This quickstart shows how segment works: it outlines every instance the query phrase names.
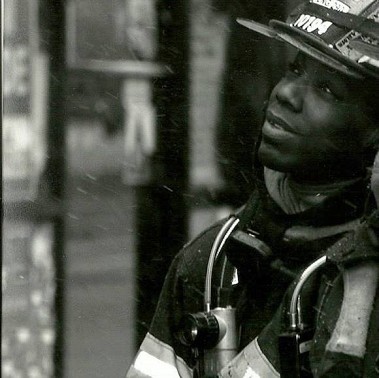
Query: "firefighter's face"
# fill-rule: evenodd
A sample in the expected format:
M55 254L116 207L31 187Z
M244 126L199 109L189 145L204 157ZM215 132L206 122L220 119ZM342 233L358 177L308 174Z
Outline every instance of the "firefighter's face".
M272 91L269 101L262 131L262 141L258 151L261 162L266 166L272 169L292 174L300 180L318 182L322 182L338 175L349 177L349 170L355 169L362 156L363 146L372 135L374 126L372 120L368 117L366 104L362 94L365 89L363 81L352 79L345 76L302 54L298 54L285 75Z

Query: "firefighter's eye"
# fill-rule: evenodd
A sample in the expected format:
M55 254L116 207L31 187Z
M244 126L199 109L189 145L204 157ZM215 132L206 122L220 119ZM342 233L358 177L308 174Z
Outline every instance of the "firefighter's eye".
M295 75L300 76L302 74L303 70L301 66L296 62L291 62L288 67L288 71Z
M319 90L323 95L335 100L340 100L341 98L341 94L339 94L338 90L331 85L330 83L326 82L320 82L317 86Z
M327 94L333 95L333 92L329 85L327 83L323 83L321 84L320 85L320 90L321 90Z

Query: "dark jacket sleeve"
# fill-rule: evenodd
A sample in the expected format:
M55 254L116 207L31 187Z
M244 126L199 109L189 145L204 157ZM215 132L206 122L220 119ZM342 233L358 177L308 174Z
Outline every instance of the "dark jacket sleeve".
M213 242L220 228L220 222L205 231L185 246L181 252L175 257L166 276L151 326L130 369L127 374L127 378L136 377L149 377L162 376L162 369L168 368L167 376L191 377L194 364L191 348L184 345L179 341L178 334L181 320L185 314L203 311L204 284L208 259ZM159 369L155 373L152 367Z

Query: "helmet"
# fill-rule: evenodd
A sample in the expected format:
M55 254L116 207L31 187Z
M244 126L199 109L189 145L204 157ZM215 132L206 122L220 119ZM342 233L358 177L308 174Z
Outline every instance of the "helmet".
M248 19L237 19L238 23L261 34L286 42L310 56L340 72L356 78L374 77L379 78L378 60L379 44L379 0L309 0L296 7L290 14L285 22L277 20L271 20L267 26Z

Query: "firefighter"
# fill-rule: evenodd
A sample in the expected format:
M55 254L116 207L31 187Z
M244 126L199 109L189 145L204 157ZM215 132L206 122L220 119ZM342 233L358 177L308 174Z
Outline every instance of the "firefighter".
M251 196L246 205L232 218L213 225L184 247L174 260L167 275L152 324L126 377L177 377L212 376L201 369L213 330L213 319L217 320L219 334L223 322L204 306L204 289L207 285L210 255L215 251L215 239L223 238L223 260L214 266L214 301L208 305L235 309L235 338L237 342L236 356L217 368L213 375L223 377L375 377L379 375L379 298L378 289L379 263L379 219L376 202L379 198L379 158L373 163L378 147L379 134L378 79L378 32L379 2L370 0L311 0L298 6L285 21L271 20L268 26L249 20L238 20L243 26L286 43L298 50L285 75L274 88L269 99L254 164L255 181ZM183 333L185 314L196 314L190 318L200 320ZM202 322L206 323L207 336L200 340ZM224 290L218 283L227 279L231 286ZM224 230L229 223L230 237Z

